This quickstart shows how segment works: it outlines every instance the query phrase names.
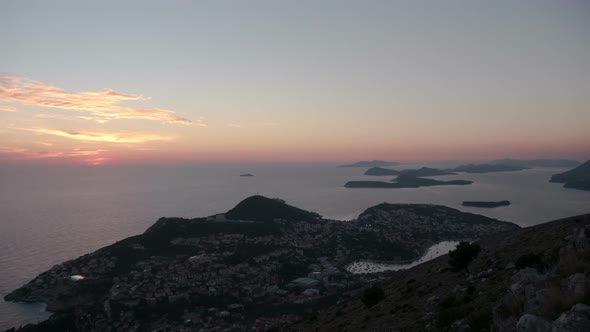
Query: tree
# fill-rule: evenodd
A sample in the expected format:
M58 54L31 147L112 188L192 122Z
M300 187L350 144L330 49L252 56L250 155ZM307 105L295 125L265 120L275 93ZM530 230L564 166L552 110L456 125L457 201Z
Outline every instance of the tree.
M374 285L364 290L363 294L361 299L365 306L370 308L371 307L383 300L385 296L384 293L383 289L379 286L378 285Z
M449 252L449 264L454 271L458 271L464 269L469 273L468 266L478 255L481 249L479 245L474 243L472 244L468 242L460 242L455 249Z

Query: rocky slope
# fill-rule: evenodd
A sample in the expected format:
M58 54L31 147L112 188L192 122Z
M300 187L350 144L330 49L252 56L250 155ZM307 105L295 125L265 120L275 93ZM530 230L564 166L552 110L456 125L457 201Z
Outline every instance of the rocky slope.
M478 242L482 251L469 268L470 272L451 272L446 255L394 275L387 280L374 283L383 290L384 300L369 308L361 301L363 290L349 292L349 298L291 327L292 331L524 331L590 331L590 227L590 214L551 222L508 233L488 237Z

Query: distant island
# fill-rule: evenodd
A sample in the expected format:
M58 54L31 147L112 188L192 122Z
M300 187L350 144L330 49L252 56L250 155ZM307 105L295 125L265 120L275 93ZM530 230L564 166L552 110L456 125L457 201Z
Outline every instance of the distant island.
M352 164L336 166L339 167L374 167L393 166L397 166L401 164L397 162L386 161L380 160L374 160L370 161L360 161Z
M469 207L490 208L494 208L503 206L507 206L511 205L510 201L504 200L502 201L463 201L461 205Z
M417 188L427 186L452 185L468 185L472 184L472 181L462 180L458 180L442 181L412 176L403 174L399 176L391 182L379 181L350 181L343 185L347 188Z
M508 172L525 170L531 168L519 165L499 164L464 164L466 165L461 165L454 168L448 171L464 172L467 173L481 173L502 172Z
M560 183L564 183L564 188L570 188L582 190L590 190L590 160L583 164L571 170L567 171L563 173L556 174L551 177L550 182Z
M316 312L341 300L340 294L359 289L375 278L348 272L345 267L359 259L406 263L419 258L433 245L440 242L479 238L503 232L520 230L520 226L438 205L416 204L381 204L367 209L354 221L323 220L318 214L287 205L284 201L260 196L251 196L226 213L204 218L162 218L140 235L130 237L86 255L54 266L25 285L5 296L6 301L45 302L54 313L49 320L22 328L21 332L62 331L196 331L201 330L262 331L277 330L300 319L307 312Z
M245 173L247 174L241 174L240 177L253 177L254 175L250 173Z
M380 176L403 175L407 175L415 177L439 176L446 175L456 175L456 173L446 170L434 169L436 168L423 167L419 169L393 170L385 168L379 167L372 167L363 174L373 176Z
M580 165L581 163L575 160L559 159L536 159L522 160L516 159L506 158L504 159L496 160L491 163L498 164L516 166L527 167L531 168L538 167L548 167L546 168L555 167L575 167Z

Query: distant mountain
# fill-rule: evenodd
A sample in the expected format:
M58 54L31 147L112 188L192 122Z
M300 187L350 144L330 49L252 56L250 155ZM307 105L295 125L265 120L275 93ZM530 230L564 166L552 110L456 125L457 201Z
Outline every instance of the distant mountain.
M590 160L583 164L573 169L563 173L556 174L551 177L550 182L564 183L564 187L569 188L584 190L590 190Z
M504 172L519 171L529 169L529 167L518 165L496 164L468 164L464 165L460 165L449 171L463 172L470 173L481 173L500 172Z
M373 167L368 170L363 174L373 176L380 176L403 175L407 175L415 177L439 176L446 175L455 175L456 173L445 170L435 169L436 168L423 167L419 169L411 169L401 170L401 171L378 167Z
M380 160L373 160L371 161L360 161L352 164L337 166L340 167L373 167L392 166L397 166L401 164L397 162L386 161Z
M498 164L515 166L528 167L575 167L581 164L580 162L575 160L557 159L536 159L524 160L505 158L507 159L503 159L492 161L493 164Z
M439 181L439 180L417 177L405 174L401 174L393 182L375 181L350 181L345 184L345 188L417 188L427 186L452 185L467 185L472 184L472 181L462 180Z
M287 204L282 200L263 197L264 196L255 195L245 199L225 214L225 218L231 220L241 220L265 222L271 222L277 218L288 220L313 220L322 217L318 214L313 212L309 212L292 206Z

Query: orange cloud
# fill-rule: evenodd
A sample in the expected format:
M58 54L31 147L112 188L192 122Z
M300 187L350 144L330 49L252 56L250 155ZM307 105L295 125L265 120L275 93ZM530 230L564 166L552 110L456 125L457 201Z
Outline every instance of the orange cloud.
M32 80L8 75L0 75L0 100L38 106L83 112L91 114L82 118L103 122L116 119L143 119L161 121L171 123L192 124L190 120L176 115L174 111L161 108L148 109L128 107L117 105L123 101L141 101L150 99L140 95L124 94L109 90L75 93L64 91L63 89Z
M130 133L113 133L101 131L73 131L59 130L40 128L20 128L21 130L25 130L41 134L45 134L63 137L76 140L95 142L122 143L141 143L149 141L168 141L173 139L170 137L152 134Z
M15 112L16 110L16 108L11 106L4 105L0 105L0 111L11 112Z

